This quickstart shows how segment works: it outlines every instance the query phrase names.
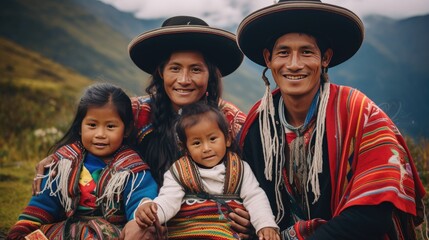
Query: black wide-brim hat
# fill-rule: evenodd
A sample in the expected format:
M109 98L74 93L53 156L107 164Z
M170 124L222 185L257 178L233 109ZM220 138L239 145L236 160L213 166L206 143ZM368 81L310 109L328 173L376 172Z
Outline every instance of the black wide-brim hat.
M266 66L263 56L263 50L268 47L269 43L273 38L277 38L287 33L296 32L313 34L320 37L322 35L328 42L328 47L333 49L333 56L328 67L333 67L345 61L354 55L360 47L364 38L364 27L360 18L348 9L314 0L300 1L291 1L285 0L256 11L247 16L240 24L237 31L237 41L239 46L242 51L249 59L262 66Z
M239 67L243 60L243 54L237 46L235 34L218 28L209 27L207 23L200 19L195 17L185 16L177 16L165 20L161 27L141 34L132 40L128 47L129 54L134 63L141 69L152 75L160 63L174 51L183 50L195 50L200 51L203 55L217 66L223 77L233 72Z

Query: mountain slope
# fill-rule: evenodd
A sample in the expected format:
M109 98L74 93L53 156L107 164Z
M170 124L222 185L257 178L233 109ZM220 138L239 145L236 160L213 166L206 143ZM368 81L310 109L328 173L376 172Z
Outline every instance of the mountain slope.
M61 2L53 0L40 0L37 5L24 0L0 1L0 35L12 40L23 46L36 51L93 79L109 81L116 83L130 90L135 94L144 94L144 87L148 82L148 76L134 65L128 55L127 46L131 39L140 33L160 26L163 20L138 20L128 13L120 12L112 7L101 2L93 0L66 0ZM254 94L261 86L259 80L253 78L260 73L251 67L243 67L225 78L224 97L240 106L246 112L260 94ZM243 84L249 86L243 89Z
M398 126L405 134L417 137L422 136L429 136L429 129L425 126L429 119L429 106L424 103L429 102L429 48L427 44L429 40L429 15L400 20L394 20L377 16L373 16L365 19L366 29L366 35L363 45L356 55L346 63L334 68L330 72L331 78L338 83L354 86L366 94L386 111Z
M80 75L75 72L48 59L35 52L33 52L3 38L0 38L0 130L1 136L0 141L0 145L6 149L11 136L15 136L27 131L32 131L36 128L45 128L51 126L68 126L69 122L74 110L76 101L84 87L92 83L90 79Z
M94 79L113 82L132 90L138 90L143 89L144 81L147 77L143 72L136 68L129 58L127 52L127 45L130 39L108 25L96 15L80 5L76 1L66 0L62 1L50 0L43 0L36 3L23 0L0 1L0 35L5 37L25 47L39 52L49 58L73 69L84 75Z

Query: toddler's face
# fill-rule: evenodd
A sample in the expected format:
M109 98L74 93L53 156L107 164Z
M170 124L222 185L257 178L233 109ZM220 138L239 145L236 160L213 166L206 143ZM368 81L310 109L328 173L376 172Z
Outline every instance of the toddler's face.
M187 139L186 144L187 149L193 160L199 164L206 167L212 167L218 164L223 158L226 153L226 148L230 146L230 140L226 139L222 131L220 130L217 122L211 118L203 117L198 123L192 126L187 128L185 131Z

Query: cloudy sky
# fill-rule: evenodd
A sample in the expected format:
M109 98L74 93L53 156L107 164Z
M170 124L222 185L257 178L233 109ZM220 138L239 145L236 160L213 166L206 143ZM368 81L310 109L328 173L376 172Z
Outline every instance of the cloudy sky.
M275 0L179 0L99 0L112 5L121 11L132 12L138 18L150 19L153 18L166 18L177 15L190 15L199 17L205 20L210 25L216 27L232 27L238 25L243 18L248 14L260 8L273 4ZM338 5L349 9L355 12L358 16L363 17L369 14L378 14L397 19L429 13L429 0L322 0L323 2Z

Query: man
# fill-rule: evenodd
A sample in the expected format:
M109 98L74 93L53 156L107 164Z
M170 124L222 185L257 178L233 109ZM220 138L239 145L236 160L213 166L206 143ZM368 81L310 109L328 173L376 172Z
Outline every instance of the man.
M243 149L243 157L250 164L262 187L266 191L284 239L416 239L414 228L422 222L422 198L425 192L405 142L395 125L382 110L363 94L355 89L330 83L327 70L345 61L354 55L360 47L364 36L363 22L349 9L314 1L283 1L250 14L239 25L237 39L240 48L249 59L265 67L263 75L267 90L264 96L250 111L240 137L240 144ZM278 88L271 93L268 80L264 74L269 69Z

